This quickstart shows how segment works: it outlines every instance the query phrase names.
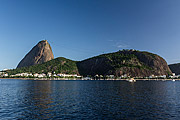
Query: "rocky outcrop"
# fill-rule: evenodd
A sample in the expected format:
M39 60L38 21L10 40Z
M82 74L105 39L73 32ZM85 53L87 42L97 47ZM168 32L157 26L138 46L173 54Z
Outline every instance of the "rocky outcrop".
M175 63L177 64L170 64L169 67L173 73L177 74L175 75L180 75L180 63Z
M17 68L26 67L34 65L43 63L51 60L55 58L54 57L51 46L50 45L47 41L48 40L42 40L44 41L40 41L37 45L33 47L31 51L21 60L17 67Z
M132 77L146 77L152 75L156 75L156 76L172 74L172 73L167 64L165 60L161 57L155 54L150 53L148 52L144 52L133 50L122 50L124 51L120 51L113 53L100 55L77 63L77 64L79 71L80 74L85 76L87 75L91 75L93 76L98 74L99 75L114 75L118 77L125 74Z

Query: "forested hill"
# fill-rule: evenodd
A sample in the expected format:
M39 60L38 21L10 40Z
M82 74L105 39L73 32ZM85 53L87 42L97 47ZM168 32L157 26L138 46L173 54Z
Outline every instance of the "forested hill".
M43 73L52 72L59 73L74 74L78 74L78 70L76 65L76 61L75 61L61 57L59 57L57 58L52 60L44 63L31 66L27 67L18 68L16 69L6 71L10 74L10 75L20 73L26 73L24 72L33 73Z
M125 75L133 77L146 77L152 75L156 75L156 76L172 74L165 60L161 57L157 55L152 53L134 50L121 50L123 51L113 52L115 53L104 54L91 58L78 62L77 64L79 72L82 75L95 75L97 74L102 75L106 75L111 74L117 76Z

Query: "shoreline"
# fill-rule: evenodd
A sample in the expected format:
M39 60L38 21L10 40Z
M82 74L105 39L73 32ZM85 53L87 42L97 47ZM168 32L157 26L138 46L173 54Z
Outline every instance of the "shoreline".
M82 81L80 80L85 81L87 81L86 79L82 79L72 78L0 78L1 79L13 79L28 80L47 80L48 81L53 80L51 81L56 80L77 80ZM92 79L88 79L88 81L122 81L126 81L130 79L98 79L96 80ZM158 81L169 81L176 80L180 80L180 79L134 79L137 81L149 81L153 80Z

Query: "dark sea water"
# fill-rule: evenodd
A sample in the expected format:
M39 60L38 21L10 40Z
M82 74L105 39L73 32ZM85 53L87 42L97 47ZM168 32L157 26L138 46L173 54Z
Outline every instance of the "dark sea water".
M0 119L5 120L10 119L29 119L27 120L36 119L164 119L180 119L180 81L172 82L174 81L137 81L136 83L132 83L125 81L45 81L23 80L8 80L4 79L0 81Z

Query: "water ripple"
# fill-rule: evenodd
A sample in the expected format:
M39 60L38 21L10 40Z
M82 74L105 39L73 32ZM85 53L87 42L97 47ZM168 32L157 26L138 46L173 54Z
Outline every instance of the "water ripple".
M49 81L17 80L2 80L0 86L0 119L42 119L103 119L107 120L118 119L180 119L180 81L173 82L169 81L164 82L158 81L138 81L134 84L129 83L125 81Z

